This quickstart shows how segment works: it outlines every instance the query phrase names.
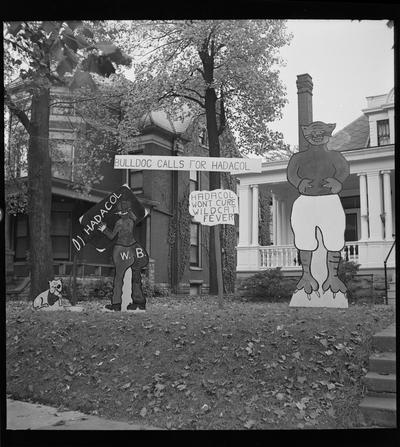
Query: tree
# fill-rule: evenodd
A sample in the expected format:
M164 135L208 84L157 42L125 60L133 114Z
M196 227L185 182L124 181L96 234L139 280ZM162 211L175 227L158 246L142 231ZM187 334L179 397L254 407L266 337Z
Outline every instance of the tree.
M210 20L200 21L187 20L183 21L159 21L135 23L135 27L142 28L142 42L136 56L142 59L135 67L135 82L130 94L133 104L141 98L146 98L150 108L164 107L174 114L186 109L193 115L203 114L206 118L210 157L220 157L220 137L228 124L233 132L238 146L243 154L263 154L272 148L283 147L282 135L269 129L268 123L281 116L281 110L285 103L283 87L279 79L279 48L288 43L289 37L285 32L285 22L278 20ZM215 227L211 227L210 242L210 293L216 294L217 289L214 236ZM210 172L210 189L220 188L220 173Z
M51 158L49 142L50 89L54 85L68 86L67 74L74 75L69 81L76 87L94 85L89 73L95 73L101 76L109 76L116 71L114 64L129 65L130 59L110 42L96 41L95 34L101 37L101 24L92 24L93 31L88 22L76 21L55 21L37 22L5 22L4 27L4 37L5 53L10 69L5 75L11 76L17 72L21 81L19 90L29 93L29 106L26 111L23 104L16 97L12 84L4 89L4 100L9 112L19 120L28 134L27 166L28 170L27 196L29 224L31 285L30 292L31 299L47 287L48 281L53 277L52 256L50 233L51 193Z

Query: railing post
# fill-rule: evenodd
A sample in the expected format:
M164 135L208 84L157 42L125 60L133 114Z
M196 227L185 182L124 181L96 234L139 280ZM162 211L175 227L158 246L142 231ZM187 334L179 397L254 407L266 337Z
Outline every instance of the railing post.
M385 297L386 305L388 305L388 299L387 274L387 261L392 251L395 244L395 240L394 240L388 253L384 261L384 266L385 284Z
M387 263L385 259L384 264L384 269L385 287L385 304L388 305L388 298L387 275Z

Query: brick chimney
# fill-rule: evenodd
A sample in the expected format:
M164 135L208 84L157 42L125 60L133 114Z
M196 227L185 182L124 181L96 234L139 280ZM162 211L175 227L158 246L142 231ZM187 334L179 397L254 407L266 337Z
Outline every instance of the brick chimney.
M297 82L296 80L298 99L298 115L299 137L299 151L305 150L307 145L306 141L302 133L300 126L309 124L313 121L312 100L312 92L313 88L312 77L308 74L302 74L297 76Z

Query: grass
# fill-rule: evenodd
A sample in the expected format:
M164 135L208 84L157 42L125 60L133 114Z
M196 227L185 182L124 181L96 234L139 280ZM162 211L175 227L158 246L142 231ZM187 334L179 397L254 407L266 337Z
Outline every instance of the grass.
M347 309L315 309L289 308L288 304L252 303L229 299L220 310L215 297L152 298L145 314L105 313L100 311L105 302L84 302L85 311L80 313L33 311L27 302L8 302L6 307L7 353L7 392L10 397L98 415L112 419L136 422L169 429L254 429L353 428L366 426L357 407L363 395L362 378L365 374L371 347L371 336L394 321L394 310L387 306L352 306Z

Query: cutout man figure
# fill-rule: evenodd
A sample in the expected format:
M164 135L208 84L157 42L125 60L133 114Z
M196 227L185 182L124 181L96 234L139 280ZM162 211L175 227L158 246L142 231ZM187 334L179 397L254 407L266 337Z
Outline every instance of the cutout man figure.
M345 296L347 289L345 285L338 277L338 269L341 258L340 251L344 248L345 214L338 194L341 190L345 180L349 175L349 167L347 161L340 152L328 150L327 143L336 125L317 121L305 126L301 126L305 139L309 144L307 149L293 155L289 162L287 170L287 179L298 191L301 195L294 201L291 217L291 223L294 235L294 242L300 253L300 259L303 271L290 305L313 305L303 300L295 300L295 295L303 289L309 302L313 291L319 299L324 298L323 302L318 303L314 301L314 305L333 307L347 307L347 300ZM312 265L313 252L318 249L320 242L326 250L325 267L327 271L320 273L321 278L316 278L317 274L313 274ZM341 292L342 303L327 302L328 291L332 292L331 297L335 300L337 294ZM316 264L315 271L320 270Z
M123 200L117 204L117 214L121 217L115 224L113 230L110 230L105 223L100 223L97 229L111 240L116 238L113 250L113 259L115 267L115 273L112 303L104 307L111 311L120 311L122 302L122 293L124 277L128 268L132 269L132 283L131 292L132 302L127 306L127 310L136 310L145 311L146 301L142 291L141 274L141 269L145 267L149 262L149 258L146 251L136 240L134 236L134 228L137 220L136 216L131 209L131 205L129 201Z

